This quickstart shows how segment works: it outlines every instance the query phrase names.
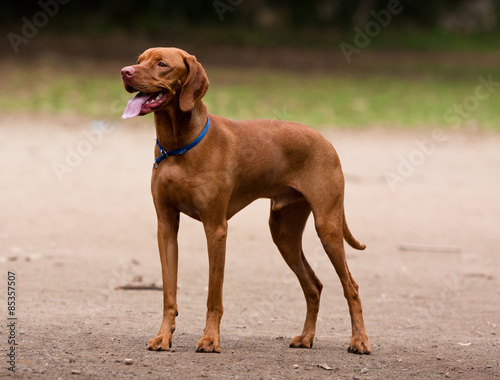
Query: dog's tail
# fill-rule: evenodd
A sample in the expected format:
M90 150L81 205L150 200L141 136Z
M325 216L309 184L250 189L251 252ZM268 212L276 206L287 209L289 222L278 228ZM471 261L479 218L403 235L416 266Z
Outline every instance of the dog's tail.
M364 250L366 247L366 245L360 242L354 238L348 227L345 215L345 210L343 213L343 236L344 238L350 246L358 250Z

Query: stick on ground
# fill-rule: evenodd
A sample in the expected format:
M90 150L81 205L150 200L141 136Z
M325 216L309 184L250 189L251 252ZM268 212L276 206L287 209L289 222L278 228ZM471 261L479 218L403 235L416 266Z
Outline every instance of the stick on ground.
M435 245L417 244L408 244L404 243L399 245L399 250L402 251L426 252L431 252L454 253L460 253L461 251L460 247L456 246Z
M163 290L162 286L159 286L153 283L151 284L128 284L120 286L116 286L114 290Z

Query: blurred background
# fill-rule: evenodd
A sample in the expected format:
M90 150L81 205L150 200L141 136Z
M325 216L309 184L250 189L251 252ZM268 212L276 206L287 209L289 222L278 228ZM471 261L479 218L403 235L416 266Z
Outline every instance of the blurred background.
M492 379L499 374L500 342L498 338L500 291L498 238L500 143L500 0L120 0L3 0L0 15L0 270L0 281L6 286L8 270L16 273L20 290L16 305L21 323L18 368L23 379L68 378L81 370L82 378L200 378L243 378L247 372L267 378L359 378L366 376L386 379L419 378ZM208 272L205 238L202 224L183 216L179 237L179 321L173 356L151 355L144 348L162 320L161 292L118 292L114 286L137 282L161 284L156 235L156 218L150 188L155 132L151 115L122 122L121 116L130 96L123 88L119 69L136 62L138 55L152 46L175 46L197 56L212 83L204 99L211 113L234 119L268 118L297 121L318 129L333 143L340 156L346 180L345 209L351 232L369 248L360 254L347 247L348 262L361 291L367 326L374 354L364 358L347 354L349 314L339 282L321 246L311 217L304 233L304 251L311 265L325 285L315 346L309 353L283 350L292 334L300 329L304 307L301 288L274 247L268 228L269 201L258 200L231 219L225 280L224 353L215 360L210 356L191 356L204 323ZM122 364L126 357L135 359L133 367ZM326 363L334 370L328 374L320 363Z
M171 1L167 0L126 0L118 2L106 0L42 0L27 2L8 2L2 5L0 21L3 36L0 51L1 84L0 112L4 114L21 112L36 115L79 115L97 119L118 119L129 96L123 90L119 74L120 67L134 63L138 54L151 46L177 46L194 54L207 70L212 85L205 99L210 112L236 119L261 117L296 120L316 128L331 126L358 128L377 126L427 128L442 126L472 129L499 129L500 117L493 97L480 101L480 110L459 123L450 108L463 103L479 83L477 78L500 78L500 0L440 0L431 2L404 0L314 0L310 1L258 0Z

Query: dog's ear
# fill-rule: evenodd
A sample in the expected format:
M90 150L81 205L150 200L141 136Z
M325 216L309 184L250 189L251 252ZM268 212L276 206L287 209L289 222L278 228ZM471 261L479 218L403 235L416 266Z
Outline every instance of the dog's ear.
M179 103L180 109L184 112L188 112L192 110L197 102L204 96L207 91L209 85L209 81L204 69L194 56L190 55L183 58L187 69L187 76L183 85L182 86L180 94Z

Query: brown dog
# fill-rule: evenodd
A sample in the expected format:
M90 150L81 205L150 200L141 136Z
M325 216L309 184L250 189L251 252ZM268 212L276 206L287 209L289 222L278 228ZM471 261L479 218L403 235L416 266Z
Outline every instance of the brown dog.
M312 348L314 338L322 284L309 265L302 251L302 234L309 215L313 213L317 233L341 281L351 317L352 337L348 352L370 354L370 348L364 325L358 287L347 266L343 244L343 237L354 249L366 248L352 236L346 223L344 208L344 180L339 159L332 145L315 130L295 123L273 120L232 121L216 115L208 114L202 99L208 88L209 82L204 70L194 56L175 48L150 48L140 55L136 65L124 67L121 72L125 89L131 93L139 91L139 95L129 101L123 119L154 112L157 140L155 151L156 159L152 175L152 193L158 220L158 241L162 270L164 304L162 325L156 338L150 339L148 348L152 350L167 350L171 347L177 313L177 277L179 212L183 213L202 222L207 239L209 262L209 282L205 331L197 345L197 352L220 352L220 323L223 312L222 293L226 248L227 222L232 216L257 198L271 198L270 227L273 239L286 262L298 278L306 299L307 313L302 333L291 340L290 347Z

